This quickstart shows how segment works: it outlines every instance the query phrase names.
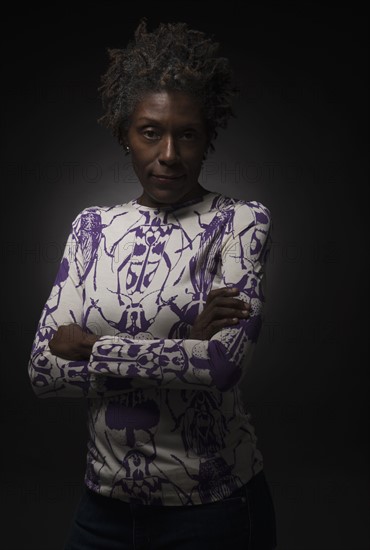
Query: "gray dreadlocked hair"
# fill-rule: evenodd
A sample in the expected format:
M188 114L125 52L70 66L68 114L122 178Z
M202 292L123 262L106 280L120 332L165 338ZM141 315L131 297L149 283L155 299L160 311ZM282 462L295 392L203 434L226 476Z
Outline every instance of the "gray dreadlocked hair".
M179 90L194 96L201 101L208 135L208 148L214 150L213 141L217 138L217 128L226 128L229 118L234 115L231 105L231 101L237 90L232 86L232 71L227 57L216 57L220 45L206 36L205 33L188 28L187 23L162 23L152 32L148 32L146 18L140 21L135 33L135 39L129 42L126 49L107 49L110 59L108 70L101 78L102 84L99 89L105 114L97 121L109 129L123 146L124 136L129 126L130 118L137 103L148 92Z

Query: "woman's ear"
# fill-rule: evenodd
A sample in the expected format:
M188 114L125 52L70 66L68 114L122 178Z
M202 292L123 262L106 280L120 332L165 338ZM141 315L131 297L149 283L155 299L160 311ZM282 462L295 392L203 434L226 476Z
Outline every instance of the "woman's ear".
M120 128L119 133L119 141L123 147L124 150L127 155L130 151L130 149L128 141L127 131L123 130L125 129Z

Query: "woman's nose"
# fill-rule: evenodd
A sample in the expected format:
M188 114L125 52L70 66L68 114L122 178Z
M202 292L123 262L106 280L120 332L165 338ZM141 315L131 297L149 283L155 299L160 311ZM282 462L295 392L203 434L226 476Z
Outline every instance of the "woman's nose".
M172 164L178 161L178 153L176 147L175 139L171 136L161 138L160 146L159 161L168 164Z

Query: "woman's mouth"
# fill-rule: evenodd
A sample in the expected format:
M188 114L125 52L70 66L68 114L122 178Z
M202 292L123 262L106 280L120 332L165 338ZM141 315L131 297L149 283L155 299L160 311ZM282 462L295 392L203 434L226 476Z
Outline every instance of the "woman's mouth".
M175 182L184 178L186 176L183 174L170 175L164 174L153 174L152 177L154 180L162 184L170 184Z

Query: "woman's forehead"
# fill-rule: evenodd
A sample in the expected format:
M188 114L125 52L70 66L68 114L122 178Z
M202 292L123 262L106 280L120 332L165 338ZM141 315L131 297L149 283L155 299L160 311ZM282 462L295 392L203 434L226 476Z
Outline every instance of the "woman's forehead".
M189 123L198 124L203 121L203 116L201 104L195 97L185 92L175 90L165 91L147 92L138 102L135 107L133 115L136 120L147 120L158 121L167 120L168 118L181 120L185 120Z

